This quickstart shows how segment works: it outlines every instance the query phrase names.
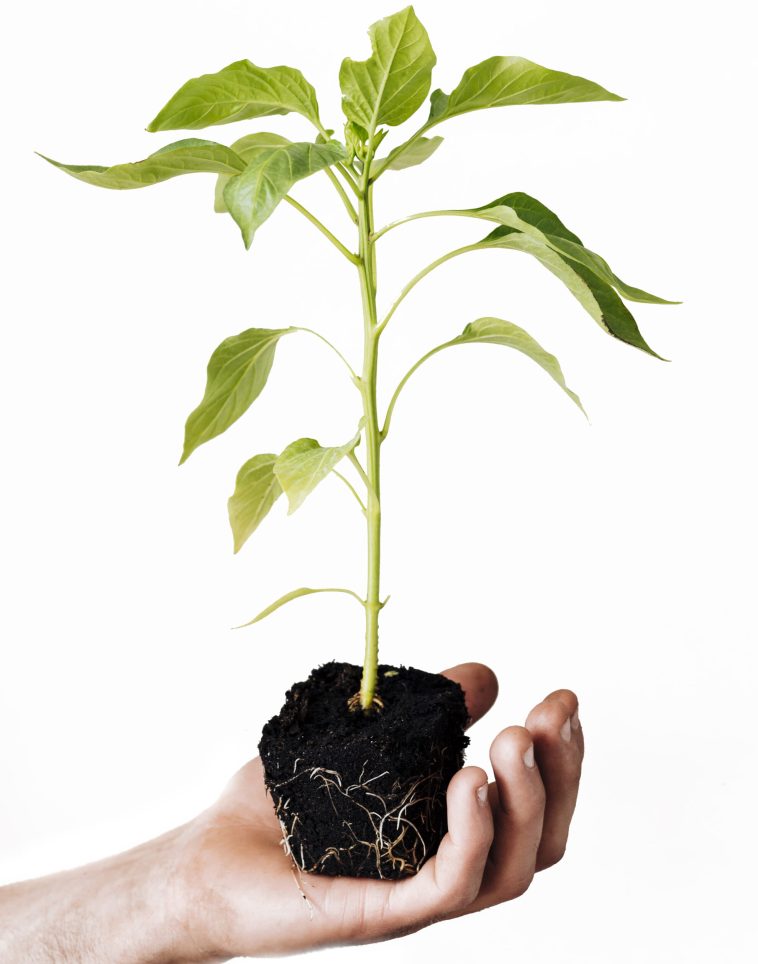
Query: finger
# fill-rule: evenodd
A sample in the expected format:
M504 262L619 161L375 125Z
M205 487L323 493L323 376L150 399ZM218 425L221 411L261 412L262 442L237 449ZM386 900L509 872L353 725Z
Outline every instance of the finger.
M455 774L447 790L448 831L440 844L437 854L426 862L417 876L403 881L388 890L384 922L391 934L408 932L463 911L475 900L480 889L488 854L493 838L492 812L487 799L487 774L479 767L466 767Z
M498 694L498 685L497 678L492 670L484 664L473 662L467 662L445 670L440 674L459 683L463 689L470 718L469 726L476 722L485 715L494 703Z
M544 825L537 860L537 870L551 866L560 860L566 848L570 825L577 798L584 747L583 735L578 715L578 700L571 690L557 690L531 711L525 723L534 740L535 754L546 792Z
M490 801L494 812L495 834L481 892L475 904L476 910L520 896L529 887L535 872L537 853L542 832L545 797L545 791L535 762L533 742L529 731L522 727L513 726L502 731L492 744L490 753L496 780L495 784L490 786Z

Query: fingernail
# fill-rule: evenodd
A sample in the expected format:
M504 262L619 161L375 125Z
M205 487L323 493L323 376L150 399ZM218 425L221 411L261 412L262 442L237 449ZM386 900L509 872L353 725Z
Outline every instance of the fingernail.
M488 802L488 784L486 783L477 788L476 793L477 799L480 805L486 806Z
M523 755L524 764L525 764L527 768L533 768L535 765L535 761L534 746L530 745Z
M566 742L570 742L571 736L571 720L567 718L560 730L560 735L562 739Z
M578 709L571 718L571 728L576 731L579 727L579 720Z

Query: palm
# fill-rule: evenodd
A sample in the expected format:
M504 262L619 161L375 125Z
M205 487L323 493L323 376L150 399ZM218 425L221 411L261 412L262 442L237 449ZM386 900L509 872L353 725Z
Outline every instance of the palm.
M580 728L574 728L566 741L566 722L576 715L576 697L562 689L534 708L524 727L509 727L494 741L491 754L496 780L489 787L489 803L479 806L474 792L486 781L486 774L476 766L458 771L448 790L449 831L436 856L427 862L417 876L398 882L301 874L283 848L282 832L265 789L260 758L250 761L236 774L217 803L191 826L190 865L196 891L199 887L206 920L198 923L199 941L234 954L289 953L326 945L371 941L415 930L433 920L468 913L522 894L535 871L555 862L562 854L575 801L583 748ZM445 673L462 684L473 723L493 704L498 689L493 673L478 664L465 664ZM532 769L524 765L523 755L533 743L538 765Z

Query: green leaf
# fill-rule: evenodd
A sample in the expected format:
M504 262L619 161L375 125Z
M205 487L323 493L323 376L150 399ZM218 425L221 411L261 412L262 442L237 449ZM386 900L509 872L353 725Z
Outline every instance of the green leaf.
M315 144L307 142L295 142L261 151L254 156L243 173L230 179L224 190L224 201L230 213L241 229L246 248L250 247L256 230L271 214L295 183L344 159L346 155L343 146L334 140L325 144Z
M167 145L141 161L116 165L108 167L93 165L66 165L41 155L48 162L79 180L104 188L124 190L145 187L184 174L201 172L225 174L237 174L244 170L245 162L230 148L212 141L190 138Z
M522 192L513 192L482 207L473 210L500 222L526 232L546 241L552 248L570 259L583 265L600 279L618 290L622 297L635 302L662 304L676 304L637 288L626 284L614 274L605 260L584 246L578 236L572 233L551 210L534 198Z
M340 460L353 450L360 441L360 429L349 442L341 446L333 447L323 447L313 438L301 438L292 443L281 453L274 467L274 472L287 496L289 504L288 514L292 514L320 482L333 470Z
M395 126L410 118L422 104L430 90L432 69L437 60L425 29L416 16L413 7L409 7L372 25L369 30L373 56L364 61L357 62L347 57L342 63L339 76L344 112L348 119L360 125L371 135L379 124Z
M288 139L277 134L265 132L248 134L232 144L231 149L243 160L243 170L255 156L266 150L291 143ZM226 186L230 179L231 175L225 174L220 174L216 181L214 203L214 210L218 213L227 213L228 209L224 200L223 193Z
M369 138L368 132L360 125L352 121L347 121L344 126L345 141L348 151L348 155L347 159L349 163L356 157L361 161L365 155L365 148Z
M503 248L517 250L532 255L565 284L569 290L601 328L626 343L660 359L645 341L632 315L613 289L582 265L575 261L568 260L540 239L510 227L503 226L496 229L480 244L484 248Z
M427 126L431 126L449 118L471 111L500 106L554 104L595 101L621 101L623 98L584 78L546 68L520 57L500 57L496 56L466 70L458 86L448 95L439 90L432 92L430 117Z
M234 552L237 553L260 524L282 492L281 487L273 471L277 456L273 454L262 454L253 457L242 466L237 475L234 494L228 499L228 515L234 538Z
M372 176L376 170L401 170L421 164L435 152L444 139L438 135L432 138L419 137L414 143L407 147L401 145L390 152L387 157L375 160L372 166Z
M356 598L361 605L364 605L363 601L356 593L351 590L342 588L310 588L304 587L289 592L282 596L263 610L250 621L234 628L244 628L260 621L287 603L302 596L319 593L331 592L348 594Z
M231 64L216 73L207 74L191 79L178 90L146 128L150 132L178 129L197 129L260 117L297 112L320 128L318 105L315 92L299 70L285 66L266 68L258 67L246 59Z
M280 338L297 330L293 328L272 330L252 328L224 340L212 354L207 367L207 381L203 399L187 419L183 452L180 464L200 445L219 435L243 415L264 388L273 363L276 347Z
M446 344L450 346L474 343L499 345L512 348L525 354L547 372L580 409L584 411L579 397L567 387L559 362L554 356L543 349L525 330L507 321L491 317L483 317L467 325L462 334Z

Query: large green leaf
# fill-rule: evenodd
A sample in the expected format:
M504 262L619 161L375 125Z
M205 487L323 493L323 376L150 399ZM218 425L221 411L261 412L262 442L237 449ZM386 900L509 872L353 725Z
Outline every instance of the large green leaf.
M271 214L295 183L344 159L346 155L343 146L334 140L323 144L297 142L270 148L255 155L243 173L230 179L224 190L224 200L230 213L241 229L246 248L250 247L256 230Z
M231 148L244 162L243 170L254 157L266 150L291 143L288 139L278 134L266 132L247 134L232 144ZM214 210L218 213L227 213L228 209L224 200L223 193L231 175L227 174L220 174L216 181L214 201Z
M343 445L334 447L323 447L313 438L301 438L292 443L281 453L274 467L275 474L288 499L289 505L288 514L292 514L313 490L358 443L360 439L360 430L350 441Z
M543 349L525 330L514 324L504 320L492 317L483 317L467 325L462 334L451 340L444 347L471 343L492 344L509 347L521 352L530 358L546 371L584 413L580 398L567 387L559 362L554 356Z
M303 115L316 125L320 126L318 107L315 91L299 70L285 66L266 68L258 67L246 59L231 64L216 73L206 74L189 80L171 98L146 128L150 132L178 129L197 129L259 117L297 112Z
M481 248L501 248L521 251L534 257L563 282L590 315L603 329L626 343L656 357L661 358L645 341L632 315L613 289L580 263L567 259L539 238L510 227L502 226L494 230L481 244Z
M376 159L372 166L372 176L376 170L401 170L419 165L428 159L435 152L444 139L438 135L432 138L419 137L413 144L406 148L403 144L394 149L384 158Z
M180 464L200 445L221 434L241 416L258 396L265 385L273 363L276 347L280 338L297 330L293 328L279 329L262 329L252 328L224 340L212 354L207 367L207 381L203 399L187 419L183 452Z
M619 101L623 98L584 78L546 68L520 57L499 57L495 56L465 71L458 86L448 95L439 90L433 91L428 126L467 112L498 106L556 104L595 101Z
M238 552L270 510L283 491L273 471L277 456L273 454L261 454L253 457L242 466L237 475L235 489L228 501L228 514L234 538L234 553Z
M370 137L380 123L395 126L404 122L421 106L430 89L432 69L437 60L425 29L410 6L376 23L369 30L373 56L364 61L357 62L347 57L342 63L339 76L344 114L365 129Z
M555 250L572 260L581 264L601 280L615 288L627 300L646 303L670 304L674 303L627 284L615 275L603 258L586 248L578 237L566 227L554 213L538 200L522 192L513 192L477 209L473 209L470 213L477 216L482 216L533 235L545 241Z
M74 177L87 183L110 189L131 189L145 187L183 174L200 172L217 173L227 175L240 173L245 167L245 162L230 148L212 141L190 138L167 145L141 161L116 165L108 167L92 165L66 165L41 155L45 160Z

